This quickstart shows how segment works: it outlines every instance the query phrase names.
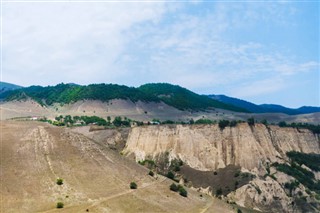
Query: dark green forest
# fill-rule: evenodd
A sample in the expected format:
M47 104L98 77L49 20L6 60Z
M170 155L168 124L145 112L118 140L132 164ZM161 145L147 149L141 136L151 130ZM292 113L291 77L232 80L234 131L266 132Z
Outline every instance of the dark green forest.
M241 112L248 112L241 108L223 103L209 98L203 95L199 95L179 86L164 83L152 84L147 84L136 88L113 84L92 84L87 86L83 86L71 84L62 84L64 83L53 86L44 87L38 86L33 86L6 92L0 95L0 99L8 101L15 100L23 100L30 98L42 105L51 105L55 103L66 104L72 103L81 100L100 100L106 102L113 99L125 99L130 100L133 102L141 101L148 102L158 102L162 101L167 104L181 110L202 110L218 108Z
M207 96L197 94L191 91L177 85L173 85L166 83L152 83L150 84L146 84L139 87L138 89L146 94L157 97L167 104L181 110L189 109L196 110L204 110L210 108L218 108L225 109L233 111L242 112L248 112L248 111L238 107L220 102L212 99Z

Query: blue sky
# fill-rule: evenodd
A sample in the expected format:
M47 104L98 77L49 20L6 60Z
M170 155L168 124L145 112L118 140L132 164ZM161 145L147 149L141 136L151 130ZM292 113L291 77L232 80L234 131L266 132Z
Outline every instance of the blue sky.
M319 71L319 1L300 2L292 1L230 1L226 2L192 1L185 2L151 1L120 2L94 1L22 1L4 1L2 3L2 81L13 83L25 86L34 85L54 85L61 82L72 82L80 84L101 83L112 83L136 86L151 82L166 82L180 85L201 94L224 94L258 103L273 103L293 107L305 105L320 106Z

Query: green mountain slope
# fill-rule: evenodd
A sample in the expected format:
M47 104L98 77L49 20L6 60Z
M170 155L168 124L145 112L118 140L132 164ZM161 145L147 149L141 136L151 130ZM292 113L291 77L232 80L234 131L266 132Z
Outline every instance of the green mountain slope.
M175 107L182 110L188 109L197 110L202 110L210 108L219 108L233 111L244 112L249 112L242 108L220 102L221 101L214 100L204 95L199 95L191 91L181 87L177 85L173 85L166 83L152 83L150 84L146 84L139 87L138 89L149 95L155 96L157 97L167 104Z
M135 102L139 101L150 102L157 102L162 101L169 105L181 110L204 110L212 108L219 108L233 111L244 112L249 112L241 108L208 98L207 96L199 95L179 86L169 84L161 83L159 84L147 84L137 88L111 84L94 84L86 86L82 86L73 84L59 84L55 86L49 86L45 87L39 86L33 86L29 87L6 92L0 95L0 99L3 99L7 101L31 98L43 105L51 105L54 103L61 103L66 104L75 102L81 100L95 100L108 101L114 99L127 99Z
M51 105L54 103L61 103L65 104L75 102L81 100L95 100L108 101L114 99L128 99L134 102L139 100L148 102L153 101L157 102L160 100L155 97L147 95L140 91L135 88L130 87L111 84L94 84L86 86L75 85L69 84L59 84L55 86L42 87L40 86L33 86L26 88L8 92L2 95L2 98L8 101L12 100L16 100L25 99L29 97L35 100L41 104Z
M243 100L223 95L208 95L208 97L221 102L243 108L251 112L256 113L284 113L290 115L294 115L311 113L320 112L320 107L317 107L305 106L295 109L285 107L280 105L270 104L263 104L259 105Z
M23 87L13 84L0 81L0 94L4 93L5 92L21 88Z

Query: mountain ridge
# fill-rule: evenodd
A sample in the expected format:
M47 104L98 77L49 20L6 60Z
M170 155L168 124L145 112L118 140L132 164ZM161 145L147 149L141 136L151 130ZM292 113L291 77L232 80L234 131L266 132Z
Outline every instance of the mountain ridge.
M23 87L18 85L5 82L1 81L0 82L0 94L5 93L3 92L11 91L17 89L23 88Z
M167 104L181 110L204 110L217 108L240 112L248 112L247 110L211 99L206 96L199 95L191 91L176 85L164 84L149 84L143 85L137 88L114 84L91 84L87 86L83 86L70 84L64 84L62 83L55 86L49 86L45 87L39 86L33 86L5 92L0 95L0 99L8 101L17 100L22 100L30 98L42 105L51 105L54 103L69 104L81 100L94 100L109 101L113 99L127 99L133 102L141 101L148 102L158 102L162 101ZM165 97L170 90L170 97Z
M308 106L303 106L295 109L293 108L284 107L284 106L276 104L259 104L261 105L256 104L240 99L223 95L216 95L212 94L207 96L213 99L220 101L224 103L230 104L246 109L251 112L254 113L284 113L290 115L306 114L311 113L320 112L320 107Z
M224 95L200 95L178 85L174 85L166 83L149 83L136 87L129 87L124 85L112 84L99 84L81 85L73 83L61 83L54 86L35 86L25 87L5 82L0 82L0 100L10 101L30 98L36 101L42 105L52 105L54 102L63 104L75 102L81 100L95 100L108 101L112 99L127 99L135 102L139 101L159 103L161 101L168 105L180 110L200 111L217 108L238 112L255 113L283 113L289 115L294 115L314 113L320 112L320 107L310 106L303 106L295 109L275 104L255 104L248 101Z

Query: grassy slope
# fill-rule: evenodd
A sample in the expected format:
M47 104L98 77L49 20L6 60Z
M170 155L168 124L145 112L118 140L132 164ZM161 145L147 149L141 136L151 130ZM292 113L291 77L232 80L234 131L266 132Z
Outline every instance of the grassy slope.
M2 186L0 190L2 202L0 202L0 212L86 212L86 208L91 212L198 212L207 207L210 212L215 212L220 208L220 212L234 212L227 204L221 203L205 195L201 198L199 193L189 189L188 199L168 190L172 181L162 177L156 179L148 176L148 170L134 162L128 160L108 148L93 141L80 134L73 133L66 129L60 128L37 122L2 122L0 125L4 139L0 145L1 151L1 170L5 171L1 176ZM129 190L130 181L135 181L138 185L138 190ZM57 201L63 202L66 206L62 209L55 209ZM58 177L63 179L64 184L60 186L55 183Z

